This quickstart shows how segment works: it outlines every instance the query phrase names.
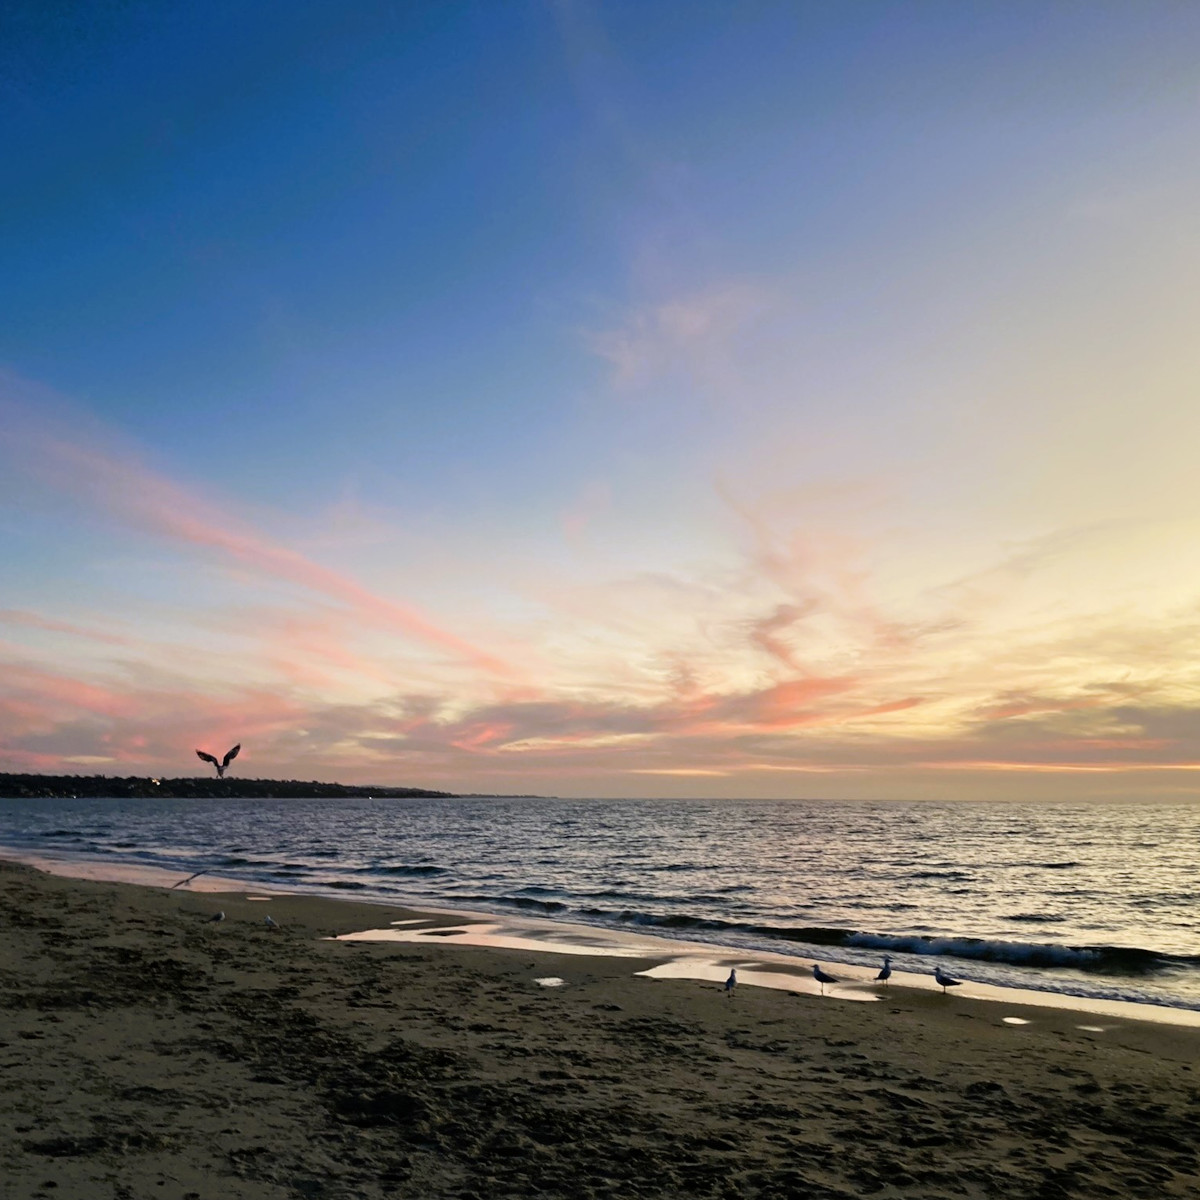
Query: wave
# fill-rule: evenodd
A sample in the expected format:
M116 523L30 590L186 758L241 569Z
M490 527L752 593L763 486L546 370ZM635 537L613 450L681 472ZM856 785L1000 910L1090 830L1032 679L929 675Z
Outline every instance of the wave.
M747 936L817 946L878 950L921 956L940 956L1033 968L1070 968L1094 974L1133 976L1148 976L1176 968L1200 968L1200 956L1175 955L1134 947L1104 945L1072 946L984 938L882 933L835 927L811 926L778 926L681 915L662 915L625 909L620 911L584 908L580 915L610 923L634 925L662 930Z
M1111 975L1148 976L1173 967L1200 967L1200 957L1170 955L1140 948L1104 945L1090 946L1071 946L966 937L937 937L926 935L901 935L854 932L849 935L843 944L848 946L889 950L918 955L944 956L1025 967L1070 968L1092 973Z
M440 866L429 864L417 864L413 865L400 865L365 869L366 873L397 877L424 877L447 874L449 869Z
M495 902L523 909L544 912L564 912L568 907L564 902L543 900L525 896L500 896L495 898Z

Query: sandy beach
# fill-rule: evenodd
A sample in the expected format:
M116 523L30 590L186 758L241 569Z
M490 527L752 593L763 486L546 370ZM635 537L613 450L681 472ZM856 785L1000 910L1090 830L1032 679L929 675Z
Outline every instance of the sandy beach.
M422 914L308 897L191 892L67 879L0 861L0 1194L7 1200L48 1197L185 1200L384 1197L953 1197L1200 1197L1200 1079L1195 1070L1200 1031L1161 1023L1103 1022L1066 1009L1028 1008L894 987L876 1004L742 986L731 1000L713 983L636 976L659 961L475 948L428 939L420 946L327 939Z

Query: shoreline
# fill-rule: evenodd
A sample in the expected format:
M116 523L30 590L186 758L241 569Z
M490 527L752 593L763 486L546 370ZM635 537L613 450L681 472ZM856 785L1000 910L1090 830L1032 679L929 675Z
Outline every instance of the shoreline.
M420 930L379 925L339 935L341 940L416 945L431 943L531 952L661 960L650 977L721 983L735 966L745 987L769 987L799 994L826 995L812 977L810 959L776 952L753 950L538 917L451 908L419 901L399 903L375 898L357 899L328 892L293 891L273 884L259 884L208 873L181 882L178 872L154 867L18 852L2 847L0 861L20 862L43 872L76 879L235 897L254 892L277 897L291 896L353 906L366 917L393 909L407 914L406 923L425 922ZM993 985L966 980L951 998L1009 1008L1018 1019L1029 1020L1015 1010L1049 1010L1110 1021L1139 1022L1200 1030L1200 1010L1168 1005L1086 997L1063 992ZM943 995L932 974L895 970L887 989L874 987L875 968L826 960L822 963L842 981L827 990L831 1000L876 1002L886 999L894 989ZM431 932L450 928L462 930L452 935Z
M1007 988L1200 1011L1200 948L1185 900L1195 892L1179 858L1164 857L1161 878L1148 842L1137 869L1123 874L1110 860L1117 838L1084 839L1070 855L1012 835L1024 828L1074 838L1081 814L1045 821L1017 805L999 805L976 821L945 812L888 814L856 806L820 814L801 806L711 804L702 811L555 802L533 807L462 801L452 816L436 801L359 803L332 817L324 802L222 802L212 815L200 815L191 801L146 805L87 801L43 806L13 802L4 811L5 843L16 849L178 869L181 878L203 867L242 881L404 904L529 916L716 944L736 954L781 953L797 959L876 968L887 953L895 970L928 975L936 965L962 979ZM1114 826L1132 838L1140 824L1127 805ZM758 847L763 859L739 861L742 844ZM769 849L771 830L781 830L782 858ZM662 833L682 830L678 856ZM848 838L856 851L841 856L837 840ZM1172 819L1166 823L1180 836L1189 822ZM542 849L527 856L524 838Z
M69 878L0 860L0 1069L0 1164L14 1200L78 1195L113 1200L150 1194L169 1200L383 1200L392 1197L710 1197L918 1200L1019 1200L1118 1195L1156 1200L1197 1195L1200 1183L1196 1143L1200 1032L1177 1026L1130 1020L1094 1033L1067 1010L1002 1008L984 1000L893 986L881 1003L855 1003L768 987L742 987L729 999L718 984L648 975L664 960L468 945L440 936L413 943L345 939L369 926L430 929L430 915L410 908L286 893L189 891Z

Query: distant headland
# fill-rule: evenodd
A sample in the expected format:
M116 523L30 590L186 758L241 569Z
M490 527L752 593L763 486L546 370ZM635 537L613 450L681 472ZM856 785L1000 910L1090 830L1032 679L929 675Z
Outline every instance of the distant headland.
M0 773L0 797L21 798L140 797L193 798L349 798L362 797L385 798L456 798L456 794L420 788L348 785L310 781L210 777L178 778L124 777Z

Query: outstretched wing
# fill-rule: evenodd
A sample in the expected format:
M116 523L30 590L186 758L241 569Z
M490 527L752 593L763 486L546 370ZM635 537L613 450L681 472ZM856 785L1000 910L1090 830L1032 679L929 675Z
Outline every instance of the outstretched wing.
M200 750L196 750L196 753L199 758L214 765L219 765L215 756Z
M240 750L240 744L237 744L225 754L223 761L221 764L222 767L227 767L232 760L237 757Z

